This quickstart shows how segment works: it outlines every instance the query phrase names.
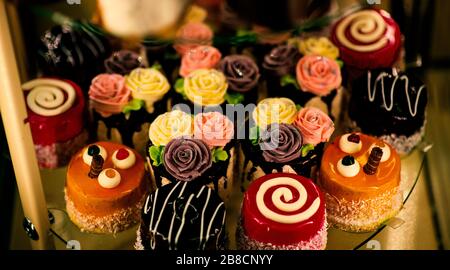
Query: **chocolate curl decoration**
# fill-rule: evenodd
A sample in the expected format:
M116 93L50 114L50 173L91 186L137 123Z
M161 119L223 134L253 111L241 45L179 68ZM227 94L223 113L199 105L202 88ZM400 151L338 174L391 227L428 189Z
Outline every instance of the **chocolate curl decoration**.
M371 175L375 174L379 165L380 161L382 157L383 153L382 149L378 147L374 147L372 150L368 159L368 162L364 165L363 169L366 174Z
M104 160L102 156L97 154L92 157L92 160L89 173L88 174L89 177L92 178L97 178L101 171L102 171L103 167Z

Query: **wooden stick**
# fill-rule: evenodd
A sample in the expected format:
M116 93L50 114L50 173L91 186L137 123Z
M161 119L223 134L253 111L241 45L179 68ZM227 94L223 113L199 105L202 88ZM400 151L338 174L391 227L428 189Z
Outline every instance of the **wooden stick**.
M30 127L26 121L27 117L26 108L13 47L10 30L8 24L5 0L0 0L0 104L1 112L15 173L18 188L25 216L33 223L39 236L39 240L31 241L32 249L48 249L53 247L53 241L50 242L48 213L37 161L34 150Z

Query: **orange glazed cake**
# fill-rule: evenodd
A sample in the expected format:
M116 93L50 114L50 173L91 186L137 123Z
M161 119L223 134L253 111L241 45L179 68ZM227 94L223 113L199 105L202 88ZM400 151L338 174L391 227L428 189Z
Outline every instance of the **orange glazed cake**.
M373 137L359 133L353 133L340 136L328 146L323 155L318 182L326 196L326 205L329 223L342 230L356 232L364 232L376 230L382 223L396 215L402 205L402 197L399 191L401 162L398 154L391 146Z
M82 231L97 233L117 233L140 221L140 213L148 188L147 178L145 177L144 160L136 151L122 145L108 142L97 142L86 147L73 156L68 167L65 188L65 196L67 211L70 218Z

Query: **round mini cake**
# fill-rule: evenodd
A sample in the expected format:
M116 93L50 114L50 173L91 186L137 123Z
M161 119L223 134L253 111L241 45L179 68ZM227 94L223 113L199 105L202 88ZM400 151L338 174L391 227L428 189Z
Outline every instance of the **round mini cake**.
M366 71L364 75L353 82L353 92L350 100L349 111L349 116L354 123L363 133L372 135L388 143L394 147L400 155L408 154L416 145L420 143L425 133L426 117L426 109L428 98L427 87L418 79L414 76L403 72L399 72L395 69L386 70L382 70Z
M237 244L239 249L248 250L324 250L327 242L327 225L325 215L325 200L319 188L309 179L293 174L277 173L266 175L254 181L245 194L242 207L241 222L237 232Z
M399 191L401 164L399 156L391 146L373 137L358 133L353 133L340 136L326 148L322 160L318 183L325 194L328 222L336 227L346 231L359 232L366 232L375 230L383 223L396 215L402 205L402 197Z
M52 78L41 78L32 80L22 85L26 101L28 118L30 125L38 163L41 168L47 168L51 169L67 165L72 155L86 144L89 135L85 129L85 122L83 114L85 103L82 91L80 87L71 81Z
M136 151L119 144L107 142L98 142L84 148L73 157L68 167L65 186L65 196L67 211L70 218L82 231L97 233L117 233L140 221L140 210L147 194L148 184L145 174L144 160Z
M147 197L142 212L142 219L140 227L137 232L137 240L134 248L141 250L216 250L223 249L224 245L225 225L226 210L224 204L220 199L212 190L205 186L186 182L177 182L163 186Z
M368 69L385 68L392 67L399 58L401 46L401 33L399 27L388 12L380 9L368 9L355 12L346 16L337 22L333 27L331 35L331 39L335 45L339 48L341 57L350 73L350 76L357 77L360 72Z

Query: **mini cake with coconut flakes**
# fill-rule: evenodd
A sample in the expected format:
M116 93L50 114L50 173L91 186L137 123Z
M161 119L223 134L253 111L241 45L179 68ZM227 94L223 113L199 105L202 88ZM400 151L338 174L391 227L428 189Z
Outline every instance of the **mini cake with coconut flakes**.
M345 231L360 232L366 232L375 230L383 223L396 215L402 205L402 197L399 191L401 164L399 156L393 147L386 143L373 137L359 133L353 133L340 136L326 148L322 160L318 182L325 194L328 218L329 223Z
M82 231L97 233L116 233L123 230L140 221L140 213L148 188L148 183L145 175L144 160L136 151L122 145L108 142L98 142L84 148L73 157L68 167L65 188L65 196L67 211L70 218Z

